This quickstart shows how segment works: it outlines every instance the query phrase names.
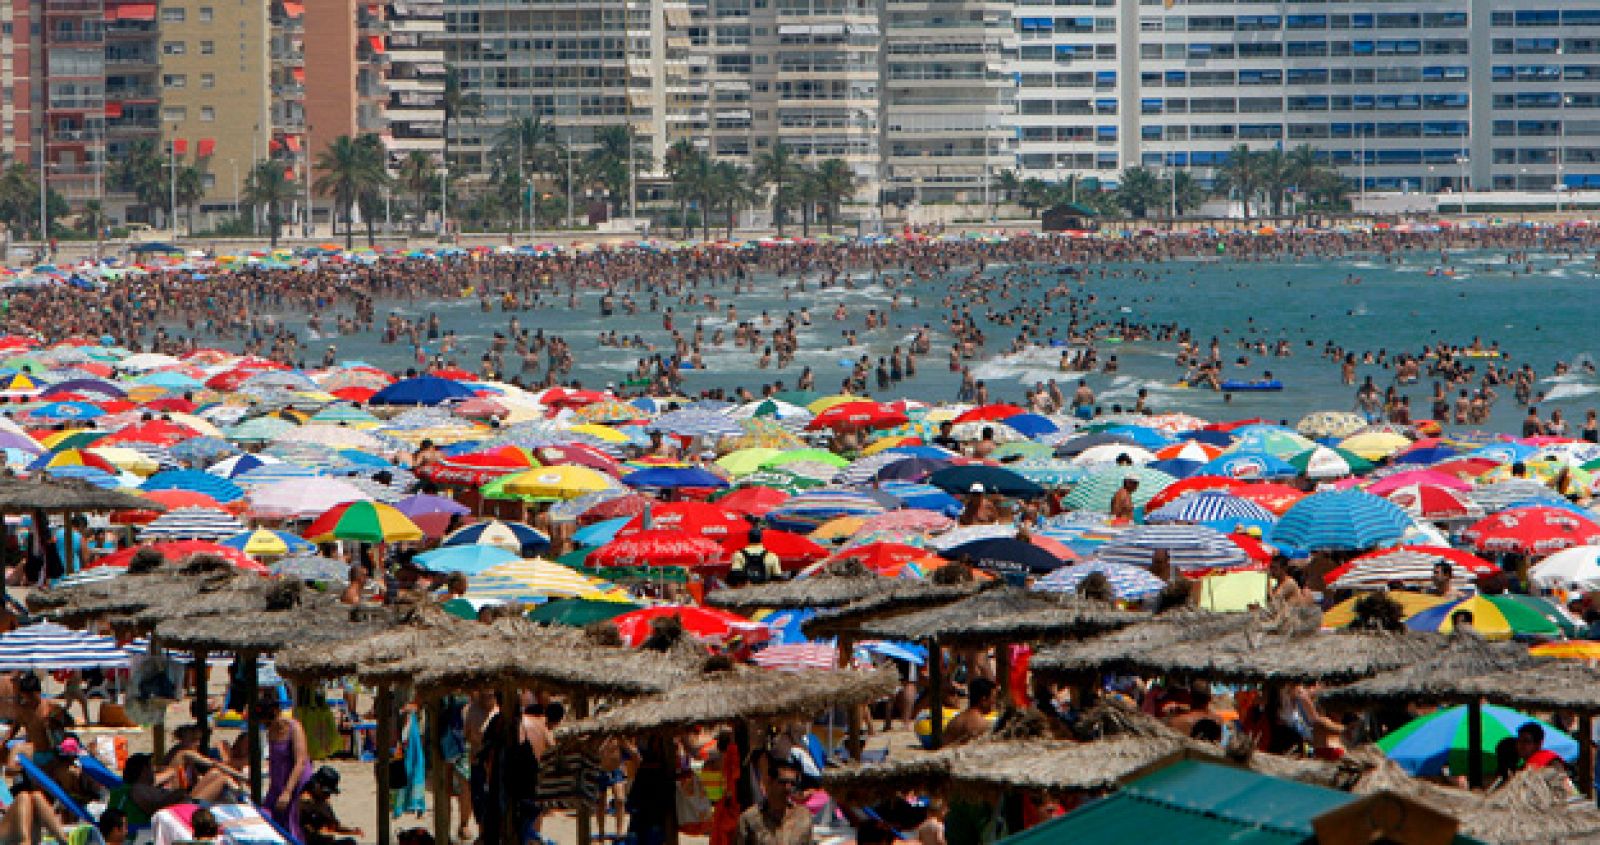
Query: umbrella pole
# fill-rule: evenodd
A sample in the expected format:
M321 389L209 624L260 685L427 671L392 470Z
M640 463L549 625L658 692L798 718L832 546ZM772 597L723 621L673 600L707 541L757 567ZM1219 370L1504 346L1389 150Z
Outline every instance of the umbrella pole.
M379 686L375 702L376 720L376 749L374 765L377 804L376 841L379 845L387 845L391 840L391 814L392 798L389 780L389 769L394 745L393 692L389 684Z
M591 840L592 819L590 814L596 810L580 800L575 807L575 819L577 838L580 845L588 845ZM571 701L575 720L587 718L589 714L589 700L587 694L579 693L572 696ZM599 797L598 813L606 812L609 788L602 791Z
M942 747L943 737L943 691L944 683L942 654L938 640L934 637L928 645L930 737L932 746L936 750Z
M426 748L428 771L432 781L434 797L433 818L435 841L444 845L451 841L451 775L442 758L442 740L444 729L444 707L442 698L436 696L428 700L426 725L427 733Z
M850 705L847 709L847 734L845 740L845 747L852 762L860 762L863 748L861 705ZM838 654L837 663L840 668L850 667L853 650L853 641L847 636L840 636L838 642Z
M6 556L10 538L9 527L5 520L5 515L0 513L0 614L5 613L9 608L10 599L7 590L7 583L9 564Z
M995 646L994 662L998 692L998 698L1001 710L1010 709L1012 700L1011 677L1011 646L1007 643L1000 643Z
M193 652L194 661L191 665L194 673L194 698L190 710L201 733L200 747L203 751L210 747L211 729L207 696L208 688L208 651L202 647Z
M73 531L72 526L73 512L68 512L63 515L62 521L63 535L63 548L59 550L62 562L63 574L72 574L69 564L81 567L84 562L76 559L72 554Z
M511 800L504 783L505 774L503 760L495 762L494 780L499 783L491 782L491 789L500 806L500 837L503 845L522 845L523 833L518 824L517 812L518 808ZM502 684L500 692L499 721L503 735L502 749L512 749L520 740L520 730L522 722L522 701L520 692L514 684Z
M241 654L245 701L247 750L251 762L250 773L250 793L252 802L259 805L263 798L263 767L261 740L261 727L257 717L256 704L259 696L256 652L246 651Z
M1468 733L1468 769L1469 787L1474 788L1482 788L1484 780L1483 762L1482 758L1484 743L1482 724L1482 707L1480 699L1475 698L1467 703Z
M152 753L153 759L164 759L166 755L166 740L164 720L157 720L152 727ZM148 653L152 656L158 655L160 651L155 634L152 630L148 640Z
M1594 764L1595 750L1593 740L1593 713L1585 712L1579 716L1578 738L1579 748L1577 762L1577 778L1579 791L1586 795L1594 797Z

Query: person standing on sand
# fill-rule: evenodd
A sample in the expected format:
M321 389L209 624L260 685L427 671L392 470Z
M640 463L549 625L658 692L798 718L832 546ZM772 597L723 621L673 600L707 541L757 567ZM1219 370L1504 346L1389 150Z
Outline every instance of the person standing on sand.
M263 803L273 819L284 829L294 831L300 830L299 813L301 795L313 773L305 732L300 722L289 715L283 713L278 702L274 699L257 702L257 721L267 726L269 787Z

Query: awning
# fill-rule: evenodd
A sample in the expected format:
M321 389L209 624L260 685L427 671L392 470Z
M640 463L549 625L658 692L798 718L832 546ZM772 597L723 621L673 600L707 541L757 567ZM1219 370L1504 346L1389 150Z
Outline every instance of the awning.
M114 20L140 21L155 21L157 14L157 6L153 3L135 3L126 4L116 7ZM107 18L112 17L108 13Z
M104 115L108 118L120 118L123 113L122 104L119 102L108 102L105 104Z
M285 141L289 150L293 152L300 152L301 148L301 144L300 139L296 136L286 136Z
M301 2L290 2L290 0L286 0L283 4L286 16L290 18L299 18L303 16L304 12L304 4Z
M173 155L186 155L188 151L188 143L187 139L178 138L171 141L171 150Z
M214 155L216 143L214 139L210 138L203 138L199 140L197 153L198 157L204 158Z
M303 84L305 80L305 69L302 67L292 68L292 75L296 82Z
M369 35L368 40L369 44L373 52L381 54L385 52L384 38L380 35Z

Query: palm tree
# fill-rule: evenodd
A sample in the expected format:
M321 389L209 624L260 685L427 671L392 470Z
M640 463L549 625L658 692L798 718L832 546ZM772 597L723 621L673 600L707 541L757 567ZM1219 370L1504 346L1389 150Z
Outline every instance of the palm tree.
M403 189L412 193L415 198L415 216L412 222L413 233L425 215L427 208L427 198L437 180L438 163L431 155L419 150L412 150L401 161L398 170L398 183Z
M698 195L700 186L695 183L694 176L698 163L706 157L687 139L680 139L668 148L664 161L664 167L671 184L671 191L678 204L678 216L683 239L689 239L691 231L691 227L688 215L688 203Z
M37 220L39 187L34 171L25 164L13 163L0 174L0 219L13 231L22 232L34 225Z
M818 201L822 204L828 235L833 233L842 201L856 193L859 181L847 163L840 158L829 158L819 164L816 171L816 183L818 190Z
M450 159L451 128L459 120L474 120L482 114L484 108L482 99L477 93L465 91L461 84L459 70L453 66L445 66L444 91L442 102L443 118L442 122L443 136L443 160L448 163Z
M336 209L342 210L345 222L346 249L353 248L353 212L357 201L367 192L376 192L389 183L391 178L386 170L382 142L375 134L367 133L355 138L346 135L335 138L317 158L316 167L320 174L312 186L319 194L333 198Z
M614 125L601 128L595 135L595 146L585 157L584 170L590 182L604 188L615 205L619 197L628 195L630 215L635 200L630 191L634 175L650 170L652 158L648 152L640 149L636 135L630 126ZM629 166L630 159L633 165L632 173Z
M726 238L732 240L738 211L753 206L759 199L759 193L764 181L760 175L730 162L720 161L713 166L714 177L711 181L713 189L710 193L719 198L726 213Z
M283 218L281 212L282 207L293 200L296 190L290 179L288 165L281 161L269 159L257 162L248 175L244 189L244 199L254 207L266 209L269 226L271 248L275 249L279 240Z
M815 212L815 207L820 197L816 179L816 171L802 164L796 167L791 190L794 201L800 213L802 228L802 237L809 238L809 228Z
M1175 212L1180 215L1197 208L1204 202L1206 191L1188 170L1174 171L1167 181L1167 188L1174 202Z
M755 173L763 183L772 185L771 204L774 225L778 236L783 237L786 210L793 202L792 191L799 165L790 149L780 141L774 143L770 151L760 154L755 161Z
M1300 192L1311 195L1321 182L1321 173L1324 169L1319 160L1317 152L1309 145L1302 144L1289 151L1285 159L1285 170L1289 183Z
M97 199L91 199L86 201L84 209L79 217L79 223L86 233L91 233L94 237L96 245L95 254L97 258L101 255L103 239L108 220L101 201Z
M1231 149L1216 175L1218 189L1225 193L1237 193L1241 201L1243 217L1247 222L1250 218L1251 200L1261 184L1260 173L1255 155L1246 144L1241 143Z
M1281 216L1285 194L1295 181L1288 159L1282 149L1272 148L1255 154L1257 168L1261 185L1267 196L1273 216Z
M169 202L169 187L166 169L168 165L167 156L158 150L155 141L151 139L142 139L133 142L122 157L115 162L107 174L110 189L133 194L139 204L150 210L166 207Z
M516 171L536 190L537 176L549 174L558 170L563 157L563 148L557 137L555 126L543 122L541 115L536 114L531 116L515 118L507 123L495 136L494 155L502 168ZM530 201L521 203L520 208L533 208L536 214L536 204Z
M1116 196L1117 204L1131 216L1135 218L1146 218L1150 206L1160 206L1163 193L1163 183L1147 168L1135 166L1124 169Z
M176 203L185 209L188 233L192 238L194 231L193 206L205 196L203 171L198 166L183 166L177 172L174 184L169 187L176 195Z
M1021 189L1022 181L1014 169L1009 168L999 172L996 177L997 181L996 187L1006 202L1012 201L1017 197L1017 192Z
M1051 204L1053 193L1051 186L1037 178L1030 178L1021 183L1018 203L1035 215L1039 210Z

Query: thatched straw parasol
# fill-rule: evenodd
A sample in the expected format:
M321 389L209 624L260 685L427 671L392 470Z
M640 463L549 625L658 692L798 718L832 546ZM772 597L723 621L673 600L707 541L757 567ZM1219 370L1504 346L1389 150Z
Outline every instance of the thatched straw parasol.
M1582 713L1600 712L1600 669L1582 661L1547 659L1531 662L1521 668L1461 679L1459 688L1463 694L1476 695L1495 703L1518 708L1536 710L1564 710Z
M1374 794L1386 791L1409 797L1459 819L1462 834L1487 842L1509 845L1541 843L1600 842L1600 811L1591 802L1572 802L1561 773L1550 768L1528 770L1515 775L1488 796L1452 788L1409 777L1393 760L1381 759L1351 790L1357 794Z
M936 641L942 645L992 644L1007 642L1032 642L1061 640L1097 634L1127 626L1148 618L1148 614L1122 610L1106 604L1060 597L1021 589L1006 588L988 591L957 602L867 623L860 629L868 636L890 640Z
M868 622L930 607L935 607L964 599L997 585L994 581L954 580L947 583L931 579L923 581L901 581L885 591L872 594L835 609L825 610L801 624L806 636L815 639L837 637L845 639L858 638L861 626ZM936 571L936 575L956 567L948 566Z
M706 603L711 606L734 611L747 612L767 608L821 609L837 608L891 591L906 584L904 580L884 577L871 572L857 561L850 560L831 565L816 577L713 591L706 596Z
M143 497L99 488L81 479L50 479L37 476L26 480L11 478L0 480L0 514L39 513L63 514L63 534L61 547L73 548L73 531L71 516L78 513L106 513L129 510L165 511L165 507L154 501ZM6 600L5 564L0 562L0 605ZM8 529L0 518L0 546L6 546Z
M332 679L361 674L363 670L392 663L417 654L436 651L444 644L475 635L481 626L450 615L432 604L421 604L399 610L394 624L357 638L304 644L286 649L277 657L276 668L282 676L301 682Z
M833 707L851 707L892 695L899 687L898 675L891 671L826 670L795 674L738 668L713 657L699 676L690 678L664 694L639 699L621 705L604 714L574 723L557 731L558 742L576 742L607 736L635 736L651 734L676 734L690 729L752 719L779 719L805 717Z
M1200 642L1243 629L1252 622L1248 614L1226 614L1192 609L1171 611L1092 639L1043 648L1031 659L1030 668L1034 673L1066 678L1102 672L1129 672L1139 656L1185 643Z

